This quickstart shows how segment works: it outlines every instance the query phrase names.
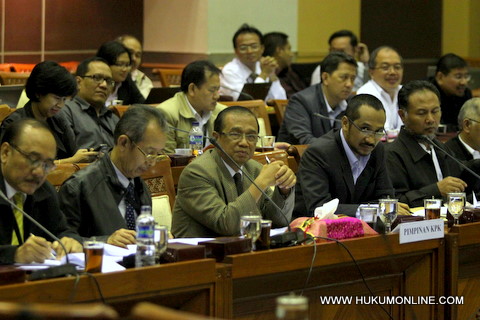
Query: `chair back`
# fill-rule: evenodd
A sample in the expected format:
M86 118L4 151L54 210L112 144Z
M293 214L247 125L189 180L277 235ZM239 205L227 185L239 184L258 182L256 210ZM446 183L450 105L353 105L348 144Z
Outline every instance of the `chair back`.
M141 175L142 179L144 180L147 185L152 196L164 195L168 195L171 207L172 209L175 201L175 191L172 173L170 165L171 161L169 157L167 157L158 162L148 170Z
M10 106L6 104L2 104L1 106L0 104L0 123L12 113L16 110L15 108L11 108Z
M36 64L15 63L11 63L12 68L13 66L13 71L17 72L18 73L31 73Z
M7 72L6 72L0 72L0 84L3 85L13 85L26 84L26 82L30 74L30 73Z
M65 181L74 173L79 170L79 166L75 164L70 163L66 163L64 164L59 164L55 169L48 173L47 178L47 179L55 188L58 191L64 182Z
M262 164L267 164L268 162L269 161L273 161L277 160L282 161L287 165L289 165L288 160L288 155L286 151L284 150L274 150L276 151L263 152L259 153L255 153L252 158L253 159L261 163ZM269 160L266 159L268 158Z
M263 100L248 100L246 101L234 101L222 102L223 105L229 106L241 106L250 109L256 116L259 123L260 130L259 135L262 136L268 135L272 135L272 131L270 122L267 111L267 106Z
M183 69L170 69L158 68L153 70L152 69L152 73L156 74L159 76L161 84L164 87L180 86L181 82L181 75L183 71Z
M273 105L278 124L280 125L282 124L285 112L285 110L288 104L288 100L284 99L276 99L274 100L273 101Z
M126 111L129 107L128 105L113 105L115 106L110 106L109 109L120 118L121 118Z

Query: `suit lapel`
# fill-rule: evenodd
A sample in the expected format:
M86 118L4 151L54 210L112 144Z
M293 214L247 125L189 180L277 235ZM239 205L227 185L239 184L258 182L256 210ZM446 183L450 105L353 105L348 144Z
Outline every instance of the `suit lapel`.
M341 134L339 129L335 134L335 140L337 144L340 155L338 158L340 160L340 164L341 170L342 170L341 175L345 183L352 199L355 191L355 186L354 184L352 171L346 154L341 140L340 134Z
M225 164L219 154L220 151L215 149L209 150L212 154L217 166L217 170L219 171L218 178L219 176L219 182L222 187L224 194L224 200L226 204L233 201L237 198L237 192L234 180L227 168ZM245 190L245 179L242 179L243 185Z

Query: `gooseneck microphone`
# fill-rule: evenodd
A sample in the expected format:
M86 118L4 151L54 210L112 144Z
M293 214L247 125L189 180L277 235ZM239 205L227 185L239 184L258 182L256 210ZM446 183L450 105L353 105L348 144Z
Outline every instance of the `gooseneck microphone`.
M288 231L291 231L290 226L290 222L287 218L282 208L280 208L266 192L255 183L254 179L243 170L240 165L238 165L235 161L218 143L214 137L206 136L205 136L210 142L213 145L233 163L251 183L261 192L264 197L268 199L272 204L281 214L287 225ZM189 133L188 131L171 126L170 127L171 129L182 132Z
M319 113L313 113L313 115L321 118L324 119L332 121L339 122L341 123L342 120L340 119L330 117L323 115Z
M463 163L450 154L445 150L437 145L429 136L425 135L420 135L418 137L420 141L424 141L435 147L435 149L439 150L453 160L463 168L473 175L476 178L480 180L480 175L479 175Z
M35 225L50 237L59 243L65 253L66 260L66 264L59 266L51 267L45 270L39 270L32 273L29 280L48 279L46 278L58 277L68 275L73 275L77 273L75 265L69 263L68 253L65 247L58 237L56 236L32 217L19 207L12 201L6 196L2 190L0 190L0 197L17 210L22 213L22 215Z

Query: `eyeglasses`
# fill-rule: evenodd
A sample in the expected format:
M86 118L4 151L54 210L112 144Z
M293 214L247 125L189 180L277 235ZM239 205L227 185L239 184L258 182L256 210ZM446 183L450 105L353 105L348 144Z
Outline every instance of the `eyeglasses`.
M361 128L356 125L351 119L347 117L350 123L364 135L367 136L372 136L376 139L382 139L386 134L385 130L383 129L381 129L377 131L370 130L365 128Z
M116 86L115 85L115 81L112 78L106 77L102 75L98 74L93 74L95 75L85 75L80 77L84 78L88 78L92 79L95 83L100 84L104 81L106 82L107 86L112 87Z
M461 81L459 80L465 79L467 82L471 80L471 75L467 73L465 74L458 73L456 74L452 74L452 77L456 80Z
M49 173L51 171L56 168L56 165L55 165L53 160L43 160L38 157L40 156L29 154L19 148L19 147L12 143L9 143L10 146L18 152L26 159L27 159L30 165L33 169L35 169L41 166L45 174Z
M392 67L394 71L398 72L402 70L403 70L403 66L400 64L395 64L391 65L387 64L383 64L378 67L377 67L374 69L379 69L385 72L388 72Z
M164 155L163 150L161 154L149 154L147 153L143 150L128 136L127 136L130 140L135 146L144 156L145 157L147 162L159 162L169 157L165 153Z
M131 67L131 63L127 62L116 62L118 63L115 63L112 65L120 68L129 68Z
M469 118L465 118L476 123L480 123L480 121L473 119Z
M250 143L255 143L257 142L259 138L258 135L254 134L239 133L235 132L231 132L227 133L224 132L220 133L226 136L231 140L234 142L237 142L243 139L244 138Z
M242 45L238 46L238 51L243 53L248 51L248 47L249 48L253 51L256 51L260 49L260 44L256 43L248 45Z

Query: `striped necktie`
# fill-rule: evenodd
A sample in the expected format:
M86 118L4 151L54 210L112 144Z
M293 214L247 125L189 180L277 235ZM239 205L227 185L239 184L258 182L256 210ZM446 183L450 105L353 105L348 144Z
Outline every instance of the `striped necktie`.
M18 245L23 242L24 237L23 222L23 215L20 211L13 207L13 211L16 223L17 224L21 239L19 240L15 231L15 229L12 233L12 245ZM15 204L18 207L23 210L23 195L19 192L17 192L12 198L12 200Z

